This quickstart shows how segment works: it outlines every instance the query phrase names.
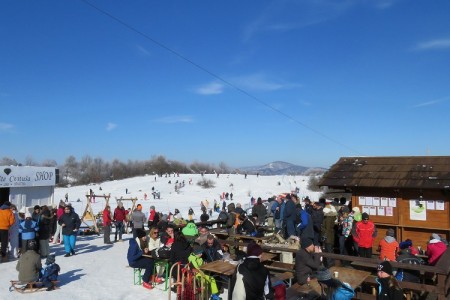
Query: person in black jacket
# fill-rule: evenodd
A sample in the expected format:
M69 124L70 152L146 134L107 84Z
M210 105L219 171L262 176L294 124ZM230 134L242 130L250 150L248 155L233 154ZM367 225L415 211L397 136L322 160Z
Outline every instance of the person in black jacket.
M301 240L301 249L296 253L295 266L296 277L298 284L303 285L308 283L312 279L313 273L319 269L321 263L319 255L314 255L315 248L312 239Z
M239 224L236 229L236 232L239 234L243 234L252 235L256 234L256 230L255 221L252 217L247 217L246 215L242 215L242 213L239 217Z
M396 258L397 262L409 264L419 265L423 265L425 264L424 260L419 257L416 256L411 254L411 249L407 248L403 248L400 252L398 257ZM420 283L420 271L418 270L398 269L396 276L397 279L403 281L418 283Z
M247 247L247 258L237 266L234 274L231 279L231 290L228 292L232 294L232 299L250 299L254 300L273 299L274 297L273 291L270 280L270 273L266 267L261 262L262 248L254 242L251 242Z
M68 257L75 254L75 248L76 238L81 222L79 216L74 211L71 205L66 205L64 209L64 213L58 221L62 228L63 238L65 250L66 254L63 257Z
M216 261L222 259L223 255L223 253L222 248L220 244L215 238L212 234L208 234L206 240L201 246L202 246L205 260L203 261L208 262Z
M384 261L379 264L377 270L377 274L378 278L376 278L377 283L379 284L377 296L377 300L403 300L403 292L399 285L398 281L396 279L393 275L393 271L392 266L389 261Z

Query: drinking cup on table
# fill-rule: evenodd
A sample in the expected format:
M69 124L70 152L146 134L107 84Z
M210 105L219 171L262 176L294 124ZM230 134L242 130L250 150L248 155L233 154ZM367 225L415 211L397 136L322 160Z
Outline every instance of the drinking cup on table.
M338 278L339 274L339 272L337 271L334 272L334 277L337 278Z

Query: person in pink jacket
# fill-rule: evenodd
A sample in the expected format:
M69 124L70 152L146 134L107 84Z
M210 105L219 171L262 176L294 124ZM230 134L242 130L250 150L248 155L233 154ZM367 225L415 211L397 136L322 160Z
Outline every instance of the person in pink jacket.
M441 238L438 234L434 233L430 236L430 240L427 246L426 254L428 257L428 264L432 266L436 264L447 248L446 243L442 242Z
M59 221L60 217L64 214L64 210L65 204L61 199L56 213L57 219L56 226L56 230L53 236L53 241L52 239L53 244L61 244L63 240L62 229L62 228L58 221Z

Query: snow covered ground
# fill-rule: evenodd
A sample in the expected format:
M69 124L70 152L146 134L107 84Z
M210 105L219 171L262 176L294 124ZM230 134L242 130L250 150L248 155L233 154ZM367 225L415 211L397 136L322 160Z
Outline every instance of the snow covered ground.
M241 203L244 208L249 206L251 197L266 199L274 195L294 190L297 186L300 190L299 197L309 196L313 201L318 200L320 193L307 191L308 176L264 176L248 175L246 179L244 175L230 174L222 174L218 177L212 174L203 176L215 182L215 188L205 189L196 184L203 178L197 174L180 175L179 177L161 177L149 176L137 177L124 180L106 182L99 185L80 186L55 189L55 202L58 203L68 192L69 200L80 217L86 205L86 196L91 188L96 195L111 194L110 204L113 210L116 206L116 198L138 198L138 203L142 204L144 213L148 213L150 205L155 205L156 210L164 213L173 212L177 207L185 218L189 207L193 208L197 219L201 215L200 202L208 198L211 208L214 200L220 201L220 194L224 192L233 193L233 203ZM27 295L9 291L9 280L17 280L16 261L0 264L0 299L152 299L168 299L168 293L158 289L148 290L141 286L133 286L133 269L128 267L126 256L129 235L125 235L125 241L109 245L103 245L103 236L78 236L76 248L77 255L65 258L63 245L51 245L51 252L57 256L55 261L61 266L60 281L60 289L50 292L43 291ZM95 214L103 210L105 203L104 198L96 198L96 203L91 204ZM152 187L161 193L161 199L152 199ZM175 183L185 181L184 187L175 193ZM124 201L125 208L131 207L131 201ZM148 196L148 200L144 200L145 192ZM212 219L216 218L218 214L214 214ZM226 300L225 293L221 297ZM188 183L192 178L192 184Z

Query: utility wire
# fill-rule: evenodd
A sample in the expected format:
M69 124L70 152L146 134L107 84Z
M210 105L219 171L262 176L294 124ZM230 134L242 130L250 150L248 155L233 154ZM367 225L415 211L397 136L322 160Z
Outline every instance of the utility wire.
M89 6L124 26L130 30L138 34L160 47L185 61L218 80L243 94L252 99L258 103L274 111L297 124L334 143L339 145L357 154L362 155L360 152L310 126L298 120L284 112L263 101L257 97L251 94L245 90L237 86L206 68L197 63L192 60L146 34L141 31L95 5L90 2L86 0L80 0Z

